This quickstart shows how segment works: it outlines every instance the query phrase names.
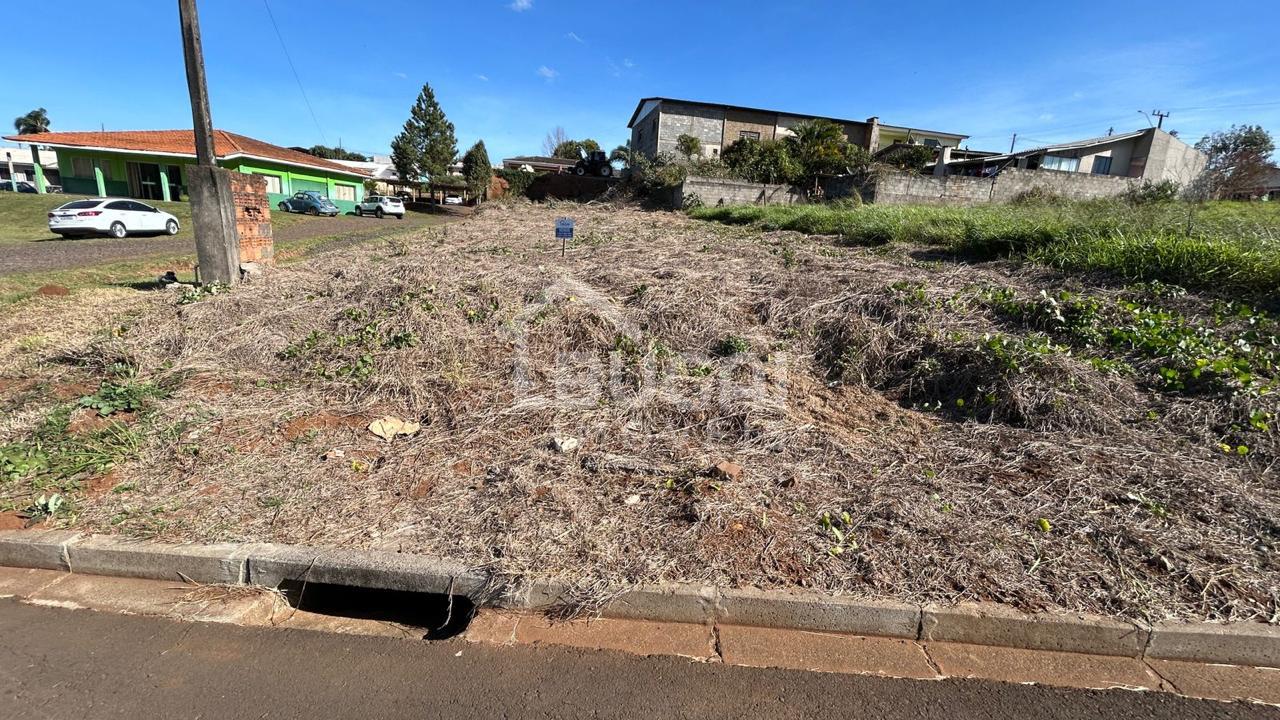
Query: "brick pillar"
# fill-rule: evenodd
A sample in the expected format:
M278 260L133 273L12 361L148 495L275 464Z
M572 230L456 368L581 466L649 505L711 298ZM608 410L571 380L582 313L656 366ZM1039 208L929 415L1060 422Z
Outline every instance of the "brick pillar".
M263 176L233 172L231 176L231 184L239 242L241 263L274 264L274 250L270 206L266 190L266 180Z

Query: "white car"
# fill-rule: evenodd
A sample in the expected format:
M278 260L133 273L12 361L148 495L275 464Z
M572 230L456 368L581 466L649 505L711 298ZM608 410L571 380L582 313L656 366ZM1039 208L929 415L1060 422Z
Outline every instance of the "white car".
M48 225L51 232L62 236L106 234L114 238L123 238L130 234L162 234L175 235L179 232L180 224L175 216L136 200L108 198L93 198L68 202L48 213Z
M459 205L463 204L462 197L456 194L447 194L444 198L444 204L455 205Z
M405 210L403 202L399 197L391 196L370 195L365 197L362 201L356 205L355 212L357 216L372 215L381 218L387 215L392 215L400 219L404 218Z

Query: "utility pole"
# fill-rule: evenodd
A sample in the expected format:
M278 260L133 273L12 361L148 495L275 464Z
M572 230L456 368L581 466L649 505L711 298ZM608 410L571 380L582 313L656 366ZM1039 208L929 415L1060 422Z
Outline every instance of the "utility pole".
M185 63L192 114L197 164L188 168L188 181L194 230L196 237L199 276L202 283L234 284L240 280L239 246L229 171L217 166L214 136L207 90L196 0L178 0Z
M1009 153L1012 154L1015 150L1017 135L1015 132L1012 137L1011 142Z
M1171 114L1167 111L1153 110L1151 115L1158 117L1157 128L1162 128L1163 120Z

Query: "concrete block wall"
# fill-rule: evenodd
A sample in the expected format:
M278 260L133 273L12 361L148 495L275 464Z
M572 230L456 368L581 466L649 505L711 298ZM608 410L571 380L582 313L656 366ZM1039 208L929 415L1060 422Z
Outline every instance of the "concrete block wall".
M697 138L702 142L704 154L709 157L713 155L712 150L720 151L723 138L725 114L723 109L664 103L658 111L660 115L657 149L659 153L666 152L677 154L677 140L680 135L687 134Z
M696 194L706 206L749 204L796 204L805 202L805 196L797 189L788 185L773 185L714 178L690 177L675 191L674 202L676 208L682 207L686 197Z
M259 175L231 172L230 181L235 209L235 218L239 241L241 263L274 264L274 250L270 203L267 194L266 179Z
M1123 192L1132 184L1141 181L1130 178L1055 171L1008 168L992 179L958 175L940 176L926 176L900 172L885 173L868 186L865 199L875 203L896 204L968 205L1009 202L1030 191L1041 189L1068 199L1081 200L1113 197ZM841 193L828 190L829 197L838 197Z

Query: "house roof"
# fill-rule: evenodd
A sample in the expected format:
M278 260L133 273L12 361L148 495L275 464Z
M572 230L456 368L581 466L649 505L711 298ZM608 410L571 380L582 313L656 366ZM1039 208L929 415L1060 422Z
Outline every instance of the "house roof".
M1083 149L1136 138L1156 130L1154 127L1132 132L1091 138L1082 140L1028 149L1011 153L994 154L984 157L955 161L950 164L983 162L987 163L1000 162L1011 159L1058 151Z
M0 148L0 163L4 162L6 153L10 155L14 164L19 164L30 165L34 164L33 155L29 146L23 147L13 147L5 146ZM56 156L51 153L45 153L41 158L41 167L48 169L58 169L58 164L56 160Z
M738 110L796 117L828 120L837 123L852 123L867 124L867 120L856 120L752 107L655 96L640 99L628 123L627 128L633 127L638 118L639 113L647 102L668 102L726 109ZM885 124L881 123L882 127L886 129L907 132L912 131L959 139L967 138L967 135Z
M399 177L394 165L389 162L369 161L333 160L332 162L363 172L376 179L388 181L398 181Z
M545 164L550 165L573 166L577 161L573 159L542 156L515 156L517 157L504 158L502 163L523 164Z
M81 148L195 157L194 130L145 130L129 131L50 132L5 137L5 139L55 147ZM335 162L223 130L214 130L215 155L220 159L231 159L241 157L272 161L354 176L366 177L367 173L360 169L343 166Z

